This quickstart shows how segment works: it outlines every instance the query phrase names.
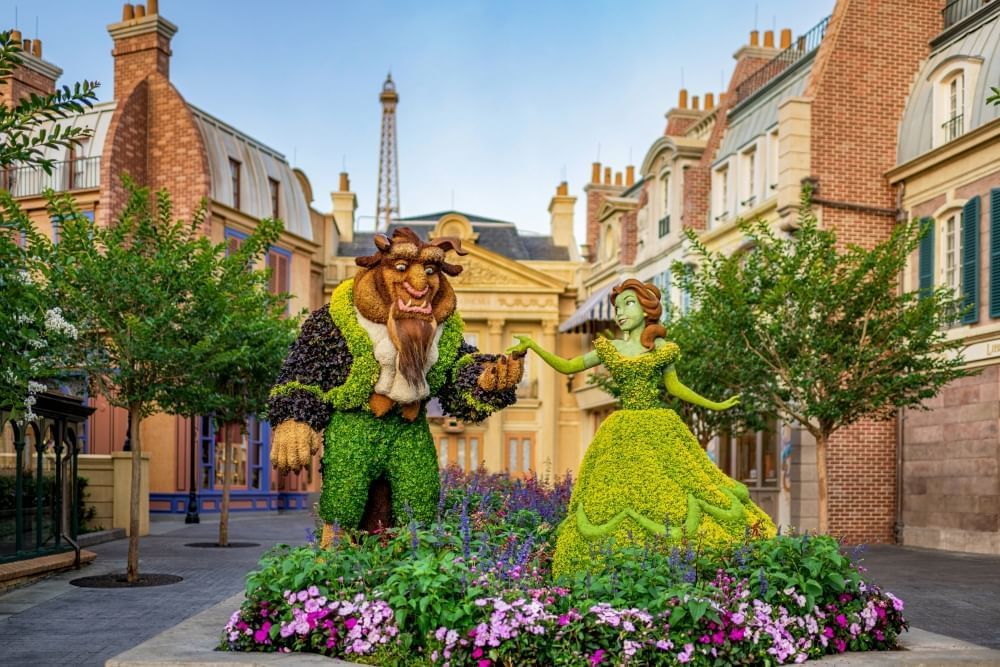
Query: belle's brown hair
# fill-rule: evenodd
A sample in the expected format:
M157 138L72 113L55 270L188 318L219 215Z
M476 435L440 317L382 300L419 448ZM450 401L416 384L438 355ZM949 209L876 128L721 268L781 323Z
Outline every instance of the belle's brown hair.
M610 295L611 304L614 308L616 298L626 290L633 290L644 312L646 325L640 337L641 344L648 349L652 350L656 339L666 336L666 331L660 322L663 309L660 289L651 283L645 283L633 278L624 281L612 289Z

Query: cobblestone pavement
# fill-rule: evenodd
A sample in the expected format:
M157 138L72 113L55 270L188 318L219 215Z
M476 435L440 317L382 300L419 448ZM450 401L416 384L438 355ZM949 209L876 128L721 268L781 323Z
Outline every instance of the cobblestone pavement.
M1000 649L1000 557L885 545L871 545L862 555L864 566L868 568L872 580L904 600L904 614L912 626L995 649Z
M216 541L219 523L211 515L202 517L204 523L189 525L177 520L153 521L150 535L140 540L140 573L177 574L185 579L174 585L134 589L83 589L68 584L72 578L125 571L128 540L120 540L90 547L99 558L79 572L70 571L0 596L0 664L11 667L99 666L109 659L242 590L246 573L253 568L262 552L276 543L303 544L312 522L308 512L233 514L230 524L230 541L257 542L260 547L223 549L185 547L185 543Z

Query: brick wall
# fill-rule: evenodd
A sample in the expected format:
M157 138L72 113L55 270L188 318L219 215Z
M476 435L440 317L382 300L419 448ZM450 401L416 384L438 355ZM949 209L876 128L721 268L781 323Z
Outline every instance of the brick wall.
M35 71L20 65L8 76L0 79L0 104L10 107L16 105L18 101L33 94L44 95L54 93L55 80Z
M884 174L895 165L899 122L913 79L929 50L928 41L940 31L943 0L838 0L812 69L805 95L812 98L811 173L817 184L817 211L824 227L836 229L841 245L852 243L868 247L888 237L895 223L896 196ZM850 542L891 542L895 513L895 473L896 421L881 422L864 421L840 431L831 442L828 454L829 529Z
M140 81L155 72L169 79L169 61L171 53L168 38L152 30L145 33L117 39L112 53L114 57L115 99L122 99Z
M617 195L624 191L625 187L599 183L590 183L585 188L587 196L586 241L589 248L589 254L588 261L594 261L598 255L598 247L600 240L600 227L598 216L601 206L607 197Z
M630 266L635 262L638 236L637 229L637 210L633 210L622 214L620 218L621 233L619 251L619 261L624 266Z

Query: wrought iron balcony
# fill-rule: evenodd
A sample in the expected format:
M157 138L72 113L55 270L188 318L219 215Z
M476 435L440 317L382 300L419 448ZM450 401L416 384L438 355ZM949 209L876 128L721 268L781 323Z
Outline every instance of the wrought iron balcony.
M943 29L947 29L966 18L994 0L950 0L946 5L942 11L943 23Z
M822 42L830 17L826 17L807 32L796 39L791 45L780 52L771 60L753 73L736 86L734 104L738 104L750 97L756 92L790 66L813 52Z
M964 133L964 113L951 118L942 124L942 128L945 142L952 141Z
M37 196L48 188L58 192L97 188L100 184L100 156L88 157L54 163L49 174L38 166L30 165L9 168L0 172L0 188L8 190L14 198Z

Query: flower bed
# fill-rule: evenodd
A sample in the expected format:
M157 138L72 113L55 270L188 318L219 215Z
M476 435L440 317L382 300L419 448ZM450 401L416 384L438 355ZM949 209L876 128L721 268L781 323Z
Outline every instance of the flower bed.
M316 546L279 547L266 554L247 580L247 599L224 629L220 647L227 650L313 652L368 664L391 665L614 665L715 665L801 662L831 652L895 649L898 634L906 627L902 601L865 580L856 554L845 555L833 537L783 534L768 540L751 540L728 552L650 540L608 557L605 571L553 581L549 571L557 527L565 512L570 486L568 478L548 488L534 480L512 481L502 476L466 475L445 470L436 523L356 537L323 551Z

